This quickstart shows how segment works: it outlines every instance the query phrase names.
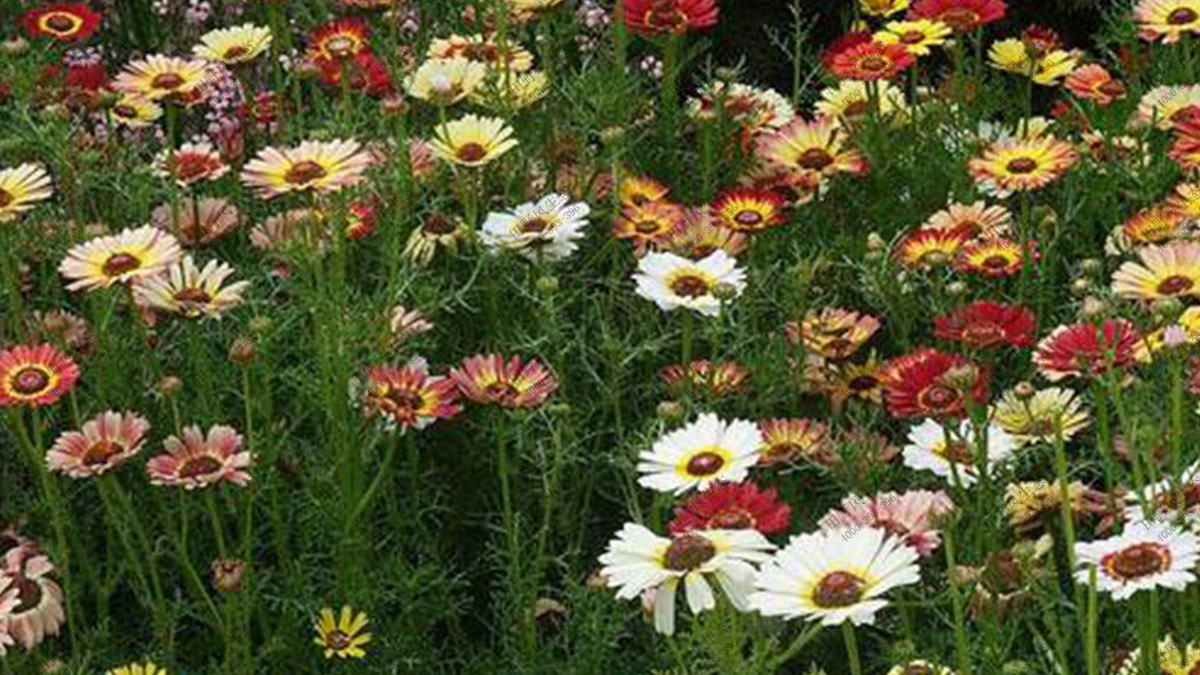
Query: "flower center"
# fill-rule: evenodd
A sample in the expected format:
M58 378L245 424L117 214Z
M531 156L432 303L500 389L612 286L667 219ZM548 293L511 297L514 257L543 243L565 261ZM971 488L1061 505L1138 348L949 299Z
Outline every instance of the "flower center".
M1006 167L1009 172L1019 174L1027 174L1032 172L1037 169L1038 163L1033 159L1026 157L1010 160Z
M485 43L478 43L469 45L462 49L462 53L467 59L475 61L494 61L498 58L499 51L497 46Z
M689 460L686 466L686 471L690 476L699 477L708 477L716 474L725 466L725 460L720 454L710 451L705 451L697 454Z
M674 571L688 571L695 570L715 556L717 552L714 544L708 538L698 535L684 535L674 539L664 555L662 564L666 569Z
M1172 558L1170 549L1163 545L1147 542L1132 545L1120 551L1108 554L1101 559L1101 564L1110 575L1121 580L1132 580L1162 572L1169 568Z
M861 100L857 100L845 107L843 114L847 117L859 117L869 113L869 108L867 102Z
M730 508L714 515L709 521L709 527L715 529L750 529L754 527L755 523L754 517L748 512L742 509L736 508Z
M682 275L671 282L670 287L673 292L677 295L690 298L694 298L704 296L710 292L710 286L707 280L701 277L694 275Z
M1098 87L1099 91L1109 96L1120 96L1125 92L1125 88L1123 84L1116 80L1110 80Z
M109 257L102 266L102 270L105 275L109 277L116 277L127 273L137 269L141 266L140 260L132 254L123 253L117 253Z
M748 227L760 225L764 220L763 216L758 212L751 210L744 210L737 213L733 219L737 224Z
M157 89L172 91L181 87L185 81L184 77L177 73L171 72L162 73L154 77L151 83L151 87Z
M991 269L1000 269L1009 266L1010 262L1009 258L1000 254L994 254L983 260L982 265L984 268Z
M878 384L877 378L869 375L861 375L850 380L847 386L852 392L863 393L874 390Z
M14 582L18 595L18 604L13 610L13 614L19 614L30 611L36 608L40 605L43 595L42 587L35 581L28 578L23 575L16 575Z
M523 222L519 226L520 232L526 234L535 234L544 232L550 227L550 223L548 219L539 216Z
M944 410L955 406L961 399L961 395L958 391L943 384L934 384L921 391L918 397L919 402L925 409L940 410Z
M697 261L706 258L718 249L716 245L709 243L696 245L692 248L688 257L693 261Z
M961 32L972 29L978 25L981 17L975 12L969 9L958 7L954 7L949 9L941 14L937 19L950 26L954 31Z
M112 113L120 118L131 119L136 119L138 116L138 110L132 106L124 104L120 104L112 107Z
M1195 10L1185 7L1181 7L1171 12L1167 18L1168 24L1178 26L1193 23L1200 17Z
M866 71L875 73L882 72L888 69L891 64L890 60L880 55L874 54L868 54L861 58L858 63L859 68Z
M1160 505L1165 509L1182 510L1190 510L1200 504L1200 485L1193 481L1189 481L1182 489L1182 504L1177 497L1176 491L1172 489L1163 493L1158 500Z
M646 11L643 22L648 28L672 31L684 30L688 24L688 15L677 7L675 0L658 0L651 8Z
M1004 332L998 325L992 324L978 323L966 326L963 330L963 335L964 341L979 346L990 346L1003 342Z
M1177 295L1189 291L1194 287L1195 283L1193 279L1180 275L1175 275L1162 280L1158 285L1157 290L1160 295Z
M454 232L456 228L455 224L449 219L439 214L434 214L427 219L422 227L424 231L434 235L446 235Z
M51 379L49 374L40 368L33 366L26 366L17 372L11 381L11 386L21 395L30 396L42 392L49 387Z
M343 650L349 647L351 643L351 638L345 633L339 630L334 630L327 635L326 642L330 648L338 651Z
M345 36L339 36L329 39L326 43L326 50L335 56L339 57L349 55L354 49L356 42L352 38Z
M45 25L56 32L63 33L68 33L76 28L76 21L73 16L59 13L49 16L45 21Z
M491 399L502 403L514 400L520 395L520 392L512 383L504 381L498 381L490 384L485 387L485 393Z
M813 170L819 171L825 168L834 162L834 159L830 153L822 148L810 148L800 155L796 163L803 168Z
M203 305L211 303L213 299L211 295L203 288L195 287L185 287L175 294L175 300L181 303L197 305Z
M230 60L242 57L248 54L249 50L243 45L235 45L228 48L223 54L223 58Z
M640 220L634 223L634 229L641 234L653 234L660 231L660 223L657 221L646 219L648 220Z
M465 162L478 162L487 156L487 149L482 145L475 142L470 142L460 147L456 152L457 158Z
M949 462L960 464L973 464L975 459L970 450L964 442L958 441L953 441L947 447L943 442L934 448L934 454Z
M907 665L900 675L931 675L931 670L927 667L923 665Z
M850 572L838 571L827 574L815 587L812 594L812 601L821 608L839 608L851 606L860 601L864 594L867 585L864 579Z
M6 207L15 201L14 196L9 192L3 189L0 189L0 208Z
M125 451L125 447L120 443L108 439L104 439L92 444L85 452L80 461L86 466L91 467L107 464L114 457Z
M909 30L900 36L900 42L911 45L920 43L924 40L925 36L923 32L916 30Z
M220 470L222 466L222 462L211 456L204 455L187 460L179 470L179 477L184 478L195 478L212 474Z
M295 185L304 185L323 178L328 175L326 169L316 162L309 160L305 160L297 163L290 168L284 176L284 180L289 183Z
M801 455L804 449L801 444L789 441L784 441L770 444L764 453L767 460L773 462L778 462L787 461Z
M186 182L191 182L199 179L210 173L212 169L212 165L207 157L192 155L186 155L188 156L176 157L174 172L177 179Z

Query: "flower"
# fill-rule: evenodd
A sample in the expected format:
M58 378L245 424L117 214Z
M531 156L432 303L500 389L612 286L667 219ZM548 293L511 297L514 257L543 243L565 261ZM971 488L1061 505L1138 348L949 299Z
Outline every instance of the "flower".
M1200 242L1177 241L1161 246L1142 247L1136 252L1140 262L1126 262L1113 274L1113 292L1121 297L1147 301L1176 297L1182 298L1200 296Z
M861 347L875 335L882 325L878 319L867 314L835 307L825 307L818 312L810 309L801 323L791 322L785 325L785 332L788 340L793 344L802 344L807 352L824 358L838 360L847 358L858 352Z
M1150 41L1161 40L1167 44L1178 42L1184 34L1200 34L1200 3L1195 0L1140 0L1134 8L1133 17L1139 26L1139 35L1143 40Z
M0 223L10 222L18 215L32 209L35 204L49 198L54 192L50 178L43 167L36 164L26 163L13 168L0 169Z
M622 179L618 188L618 197L620 204L624 207L639 206L664 200L669 193L669 187L653 178L642 176L630 176Z
M1080 584L1090 584L1090 567L1096 567L1097 589L1110 593L1115 600L1126 600L1139 591L1162 587L1182 592L1196 578L1193 570L1196 566L1200 541L1195 534L1166 523L1138 521L1128 525L1122 533L1104 540L1075 543L1076 570L1075 577Z
M1059 326L1038 344L1033 361L1040 374L1052 383L1071 377L1088 378L1102 375L1111 368L1124 370L1132 367L1140 358L1142 336L1133 324L1124 318L1104 319L1102 326L1087 322Z
M639 261L638 270L633 276L637 294L656 303L664 312L682 308L708 316L718 316L725 298L739 296L745 287L745 272L736 265L736 260L720 249L700 260L692 261L671 253L649 253Z
M915 660L896 666L888 671L887 675L955 675L954 671L947 667L935 665L923 660Z
M1108 106L1116 100L1124 97L1126 89L1121 82L1113 77L1109 71L1102 66L1095 64L1087 64L1077 68L1067 76L1063 85L1076 96L1083 99L1092 101L1101 106Z
M687 364L672 364L659 370L659 376L665 385L674 392L692 391L718 397L738 392L743 386L750 372L735 361L726 361L713 363L707 360L697 360Z
M791 180L800 186L812 189L819 187L824 180L840 173L848 173L861 176L867 172L867 164L863 154L847 146L847 135L836 118L822 117L810 121L798 116L795 120L773 133L762 136L758 141L757 152L759 159L792 175Z
M777 492L774 488L763 490L753 483L717 483L708 490L693 496L683 505L675 508L674 516L667 527L673 536L685 535L696 530L730 530L753 529L765 535L777 534L788 531L791 511L790 507L779 499Z
M1115 229L1106 242L1106 252L1113 256L1149 245L1160 245L1191 235L1193 230L1178 198L1178 193L1173 193L1166 205L1159 205L1140 210Z
M1195 462L1184 469L1178 479L1169 476L1163 480L1140 489L1134 489L1127 498L1126 517L1128 523L1144 518L1149 512L1149 519L1169 523L1174 522L1181 516L1194 523L1200 520L1200 462Z
M436 38L432 40L427 51L427 58L437 58L450 59L459 57L482 63L495 73L501 73L504 69L501 59L507 59L507 68L510 73L525 73L533 67L533 55L521 46L510 41L504 54L492 35L475 34L470 36L452 35L446 38Z
M967 230L916 229L906 234L896 247L893 256L906 267L925 270L943 267L954 261L956 256L970 238Z
M869 42L854 45L833 54L829 61L828 69L837 79L868 80L890 79L915 63L915 55L904 45Z
M430 377L425 363L421 358L405 366L374 366L368 372L366 382L362 395L363 408L367 415L378 417L389 429L398 425L404 428L422 429L438 419L448 419L458 414L461 409L456 402L460 393L454 379L444 377Z
M934 318L935 329L934 334L937 338L959 342L967 346L982 349L1004 346L1028 347L1034 345L1035 317L1031 311L1019 305L1009 305L988 300L981 300L956 308L950 315Z
M372 634L363 631L369 620L365 612L356 612L349 606L343 606L339 618L335 618L334 611L330 608L321 608L320 618L314 627L318 635L314 639L314 643L322 648L325 658L329 659L335 656L342 658L364 658L367 652L362 648L372 640Z
M1175 127L1176 134L1175 141L1168 153L1168 158L1175 162L1186 172L1193 172L1200 168L1200 120L1193 119L1179 124Z
M8 578L0 577L0 657L7 655L7 647L16 644L9 632L7 623L9 615L19 602L19 591Z
M647 592L653 593L653 611L656 631L668 635L675 633L675 592L682 581L685 587L688 604L693 614L714 609L717 602L707 578L714 576L731 604L742 611L749 609L749 596L755 571L752 565L766 560L773 545L754 529L693 531L670 539L658 536L642 525L627 522L610 542L606 551L599 559L604 566L601 572L610 588L617 588L617 599L631 600Z
M1010 525L1017 533L1023 534L1036 530L1039 524L1046 518L1060 517L1062 505L1063 490L1060 481L1047 482L1040 481L1012 483L1006 486L1004 510ZM1073 482L1067 485L1067 498L1073 512L1081 509L1088 492L1081 482Z
M169 267L162 275L141 279L133 288L135 300L140 304L149 308L189 318L206 317L220 318L222 312L235 307L243 302L242 293L250 286L250 281L238 281L223 287L224 282L235 270L230 266L212 259L202 268L197 267L190 256L186 256L182 261Z
M140 60L130 61L112 83L113 89L127 95L152 101L181 101L199 88L206 85L210 77L210 63L202 59L187 59L156 54Z
M144 665L136 663L107 671L107 675L167 675L166 669L158 666L151 661L147 661Z
M1081 400L1072 390L1056 387L1035 391L1031 396L1018 394L1015 390L1006 391L993 408L991 418L994 423L1010 435L1021 445L1054 442L1059 426L1064 442L1068 441L1089 424L1089 416Z
M60 435L46 455L46 462L50 471L65 474L73 478L83 478L101 475L125 463L139 453L145 441L145 435L150 426L147 420L133 413L120 413L108 411L84 423L80 431L69 431Z
M706 490L718 482L740 482L747 477L749 469L758 461L761 438L754 422L736 419L727 423L712 413L703 413L696 420L681 428L664 434L656 441L651 449L640 454L637 469L640 474L639 484L654 491L681 494L691 489Z
M66 41L84 41L91 37L99 27L102 16L83 4L48 4L27 11L24 15L24 22L31 37L46 36Z
M190 490L212 486L225 482L244 487L252 480L247 470L253 462L253 455L243 449L243 438L231 426L215 425L210 428L206 437L197 425L183 428L183 441L172 434L163 442L167 452L150 459L145 467L152 485L184 488Z
M801 459L813 459L830 451L829 430L824 424L806 419L767 419L759 423L761 441L758 450L758 462L762 465L771 465L795 462Z
M433 322L425 318L419 309L410 309L402 305L397 305L390 311L389 325L393 347L398 346L416 336L432 330L434 326Z
M679 205L664 201L650 201L626 206L614 222L613 235L616 239L632 239L635 244L635 249L639 254L643 253L649 244L663 244L678 230L690 227L696 219L690 218Z
M404 254L419 265L427 265L442 247L451 253L456 253L460 243L470 235L470 229L460 220L451 218L439 212L434 212L422 221L420 225L413 229L405 245Z
M79 367L72 359L53 345L44 343L36 346L17 345L0 351L0 407L13 407L23 405L38 407L55 403L73 388L80 376Z
M719 79L700 88L697 98L688 99L687 110L692 119L713 120L723 115L730 121L739 126L750 136L781 127L795 118L795 109L789 100L774 89L757 87L737 82L727 83Z
M65 621L63 590L51 575L55 568L47 556L30 547L19 547L8 552L0 565L0 581L6 580L17 592L17 603L7 615L7 633L28 651L42 643L47 636L56 636Z
M857 625L874 623L874 615L889 604L880 596L897 587L919 582L918 553L898 538L889 537L882 529L866 527L858 530L842 528L799 535L760 569L754 583L758 591L751 596L751 605L765 616L781 616L787 619L802 618L821 621L824 626L835 626L849 621Z
M965 244L958 252L956 266L960 271L980 275L991 278L1000 278L1018 274L1025 263L1026 251L1022 245L1007 238L997 237ZM1035 242L1029 242L1030 252L1034 250Z
M1031 78L1034 83L1045 86L1055 86L1075 69L1079 60L1079 55L1062 49L1054 49L1043 52L1030 48L1030 43L1020 38L1010 38L993 43L989 51L989 61L993 68Z
M210 31L200 38L200 43L193 48L193 53L198 57L231 65L251 63L268 48L272 41L271 29L247 23L242 25Z
M868 15L884 17L900 12L908 8L909 4L909 0L859 0L859 6L862 11Z
M523 363L520 357L513 357L506 362L497 354L471 356L464 360L461 367L453 369L450 374L462 394L478 403L499 405L503 407L525 407L530 408L540 406L557 388L557 380L552 372L535 358Z
M153 101L143 99L138 96L125 95L114 102L109 111L113 119L119 123L134 129L148 127L162 117L163 109Z
M709 206L709 212L717 225L738 232L757 233L786 222L786 217L783 211L785 205L783 197L770 191L747 188L735 188L725 192Z
M355 57L359 54L370 50L369 39L370 31L365 21L354 18L343 18L325 24L313 30L309 37L306 55L310 60L318 62L325 61L337 62Z
M369 95L386 96L396 92L386 64L370 51L361 51L346 59L321 59L313 62L320 82L327 86L340 88L345 76L348 90Z
M1058 179L1080 159L1079 153L1072 145L1049 136L1036 138L1004 140L995 142L988 146L981 157L970 160L968 164L969 173L982 188L999 196L1005 196L1009 193L1039 189Z
M883 383L881 375L881 366L873 355L865 362L860 364L844 363L833 366L826 374L826 381L822 388L830 398L831 403L835 410L840 411L848 400L857 399L876 404L883 403Z
M987 400L988 374L963 356L945 353L926 348L888 361L880 374L884 384L886 401L889 412L895 417L956 417L965 412L968 396L981 406Z
M922 557L930 557L940 544L940 534L933 521L952 512L955 505L943 491L918 490L900 494L893 492L884 492L867 499L852 493L841 501L841 509L833 509L820 519L819 526L826 532L845 530L855 531L864 527L882 529L888 536L895 537L917 550Z
M518 145L518 141L512 137L514 132L502 118L481 117L472 114L455 121L446 123L437 127L431 146L434 155L447 162L468 167L479 167L490 163Z
M971 487L978 480L979 460L977 456L980 431L969 424L960 424L956 421L950 421L944 424L934 420L926 420L921 424L913 427L908 434L909 444L903 448L904 465L916 470L927 470L945 479L953 486ZM990 474L993 468L1009 460L1017 446L1016 440L997 425L993 424L986 429L986 459L984 463L984 470ZM967 429L974 431L972 437L967 436Z
M371 163L370 155L362 150L360 144L354 140L335 140L327 142L306 140L298 146L281 150L273 147L264 148L243 169L241 179L247 186L256 190L261 198L270 199L293 192L313 191L319 193L339 192L343 187L358 185L363 179L363 173Z
M922 225L921 229L965 232L970 238L988 239L1007 235L1013 221L1012 215L1005 206L995 205L990 206L982 201L977 201L971 204L951 203L946 208L935 213Z
M223 237L242 225L245 219L235 205L227 199L217 198L206 198L200 199L191 198L182 200L173 208L169 202L155 208L151 214L151 223L154 227L172 233L184 246L203 246Z
M1186 644L1182 648L1176 644L1172 635L1168 635L1160 641L1158 648L1158 657L1154 662L1160 670L1161 675L1188 675L1200 668L1200 647L1195 643ZM1137 675L1142 672L1141 662L1142 650L1138 648L1129 653L1114 671L1115 675Z
M127 229L116 235L98 237L78 245L69 250L59 267L60 274L68 280L74 280L66 287L70 291L99 289L155 275L178 260L182 254L179 242L173 236L151 226L144 226L136 229Z
M668 33L679 34L711 28L718 24L719 8L716 0L621 0L624 4L624 16L627 27L631 30L648 35Z
M571 203L567 194L551 194L538 201L524 204L509 213L490 213L482 226L481 240L493 251L514 250L533 260L544 259L554 261L567 259L578 247L576 242L584 237L584 229L588 225L589 205L583 202Z
M481 86L488 74L488 68L481 63L460 57L449 59L430 59L425 61L408 80L406 87L410 95L438 106L448 106L467 98Z
M944 45L951 36L953 31L947 24L937 21L920 19L913 21L893 21L886 24L883 30L876 32L872 38L877 42L885 44L898 44L904 47L912 56L925 56L933 52L931 48Z
M182 188L187 188L202 181L215 181L227 173L229 169L211 143L206 141L198 143L185 143L177 150L164 150L155 158L154 169L155 176L173 180Z
M1152 88L1141 98L1131 124L1135 126L1142 126L1153 123L1158 129L1169 130L1200 113L1200 83L1190 85L1163 85Z
M909 12L909 18L936 20L948 25L957 33L967 33L1004 18L1006 7L1004 0L916 0Z
M835 118L845 123L853 124L865 118L871 112L870 97L867 84L860 80L840 80L836 87L829 87L822 90L821 99L815 103L815 112L821 116ZM880 117L898 122L902 122L908 118L907 104L902 90L886 80L881 80L874 83L878 90L877 99Z

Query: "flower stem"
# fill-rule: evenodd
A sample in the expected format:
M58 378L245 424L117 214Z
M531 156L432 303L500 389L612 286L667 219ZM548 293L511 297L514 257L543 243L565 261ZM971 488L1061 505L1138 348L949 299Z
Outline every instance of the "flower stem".
M842 623L842 630L848 657L851 675L861 675L862 671L858 646L854 625L849 619Z

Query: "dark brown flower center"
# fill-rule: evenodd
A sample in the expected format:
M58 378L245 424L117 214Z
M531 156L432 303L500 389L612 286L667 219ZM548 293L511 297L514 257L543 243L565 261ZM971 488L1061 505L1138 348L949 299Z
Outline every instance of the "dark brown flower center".
M763 216L758 212L751 210L744 210L739 212L733 217L733 221L739 225L747 227L753 227L762 224L764 220Z
M1027 174L1032 172L1037 169L1038 164L1035 160L1025 157L1010 160L1006 167L1009 172L1019 174Z
M174 173L176 178L181 181L189 183L202 178L210 173L214 170L214 163L207 157L196 155L185 155L183 156L177 156L175 160Z
M487 156L487 151L485 147L478 143L472 142L462 145L456 152L456 157L463 162L479 162Z
M991 269L1001 269L1009 266L1011 261L1009 257L999 254L994 254L983 260L982 265L984 268Z
M718 513L710 518L708 524L710 528L717 529L752 529L755 525L755 518L748 512L739 508L729 508Z
M720 454L710 451L706 451L697 454L688 461L686 468L687 473L691 476L698 477L706 477L711 476L719 472L725 464L725 460Z
M813 590L812 600L819 608L841 608L853 605L862 599L867 585L865 580L853 573L839 571L826 574Z
M962 32L970 30L976 27L980 22L981 18L978 13L966 8L959 7L955 7L945 10L937 19L948 25L953 30L957 32Z
M925 38L925 34L918 30L909 30L901 35L899 39L902 43L911 45L921 43Z
M1162 280L1158 285L1157 290L1160 295L1175 295L1187 292L1193 288L1195 284L1194 280L1185 276L1179 275L1175 275Z
M1132 580L1162 572L1169 568L1172 560L1171 550L1164 545L1146 542L1132 545L1120 551L1108 554L1101 559L1101 564L1110 576L1123 580Z
M172 91L181 87L185 82L184 77L178 73L170 72L162 73L154 77L151 83L151 87L156 89Z
M880 55L874 54L867 54L858 61L859 68L865 71L875 73L882 72L888 69L892 62L888 59Z
M0 208L6 207L15 201L14 196L9 192L3 189L0 189Z
M489 43L474 43L463 48L461 53L469 60L490 62L496 60L499 54L499 50L497 46Z
M242 45L235 45L228 48L223 54L223 58L231 60L244 56L249 53L249 49Z
M328 175L326 169L316 162L308 160L296 163L288 170L284 177L285 181L294 185L304 185L323 178Z
M212 302L213 298L207 291L202 288L193 286L183 288L175 294L175 300L183 304L203 305Z
M709 243L699 244L692 248L688 257L692 260L700 260L707 257L718 249L716 245Z
M869 375L861 375L850 380L847 385L850 391L861 394L872 391L878 387L879 382L876 377Z
M826 150L822 148L810 148L800 155L797 160L797 164L801 167L810 170L819 171L829 166L835 161L833 156Z
M961 399L961 395L958 391L943 384L938 383L930 386L921 391L918 397L918 401L923 408L934 410L944 410L953 407L959 403Z
M113 114L120 118L135 119L139 116L138 110L134 107L126 104L120 104L113 107L112 110Z
M1116 80L1110 80L1098 87L1099 91L1109 96L1115 97L1124 94L1125 88L1123 84Z
M41 603L43 596L43 591L40 585L34 580L28 578L21 574L17 574L13 582L18 594L18 604L13 610L13 614L19 614L36 609Z
M1168 24L1178 26L1193 23L1200 17L1195 10L1185 7L1180 7L1171 12L1167 18Z
M666 569L676 571L688 571L695 570L715 556L717 552L714 544L708 538L698 535L684 535L674 539L664 555L662 564Z
M102 266L102 270L105 275L109 277L114 277L122 275L137 269L141 266L141 261L136 257L128 253L118 253L109 257Z
M32 366L27 366L16 372L11 381L13 389L21 395L30 396L40 393L49 387L51 378L48 373L40 368Z
M532 234L541 233L547 230L551 224L548 219L538 216L521 223L519 227L521 233L526 234Z
M114 457L124 452L126 449L121 443L108 439L104 439L91 444L81 458L81 462L86 466L92 467L106 464Z
M71 16L59 13L49 16L45 21L45 25L54 31L64 33L74 30L77 24L75 19Z
M974 464L975 458L967 444L960 441L952 441L948 446L941 444L934 449L934 454L950 462L958 464Z
M520 395L520 391L510 382L504 381L498 381L488 385L484 391L488 398L503 403L514 400Z
M662 229L661 224L657 221L649 219L642 219L644 220L639 220L634 223L634 228L638 233L645 234L653 234L658 232Z
M195 478L210 475L220 470L223 466L222 462L211 456L204 455L187 460L179 470L179 478Z
M671 290L677 295L685 297L694 298L704 296L710 292L710 285L706 280L698 276L692 275L683 275L672 281L670 285Z
M351 643L351 639L349 635L339 630L334 630L327 635L326 642L329 648L339 651L348 648Z
M790 441L783 441L770 444L764 453L767 460L773 462L778 462L787 461L802 455L804 448L801 444Z
M866 101L861 100L857 100L845 107L844 112L844 116L853 118L863 116L869 112L869 107Z
M453 233L456 229L456 225L448 218L440 214L433 214L424 222L423 227L424 231L433 235L445 235Z

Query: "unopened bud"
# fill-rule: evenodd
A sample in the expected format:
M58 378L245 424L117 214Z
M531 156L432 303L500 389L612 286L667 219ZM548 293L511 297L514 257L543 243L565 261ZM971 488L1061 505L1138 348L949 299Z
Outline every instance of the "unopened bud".
M254 342L249 338L244 336L240 336L234 340L230 348L228 356L231 361L237 365L244 367L250 364L253 360L255 356L256 350Z
M560 287L560 283L557 277L553 276L544 276L537 279L536 286L541 293L549 295L558 291Z
M14 56L18 56L28 51L29 43L21 37L14 37L0 44L0 51L7 55Z
M961 296L967 292L967 285L961 281L955 281L950 283L946 287L946 291L950 296L955 297Z
M1014 388L1014 393L1019 399L1026 400L1032 398L1036 393L1036 389L1034 385L1028 381L1021 381L1016 384Z
M880 251L887 249L887 243L877 232L870 232L867 237L867 250Z
M1082 273L1090 277L1094 277L1101 273L1103 269L1103 264L1099 259L1091 258L1081 261L1081 269Z
M605 145L612 146L621 142L625 136L625 132L623 128L614 126L612 127L608 127L602 130L600 136L602 141Z
M1081 315L1085 318L1097 318L1103 316L1108 310L1107 304L1101 299L1094 296L1090 296L1084 299L1081 309Z
M381 99L380 103L381 111L386 115L393 116L404 115L409 109L409 103L403 95L396 93L391 93Z
M164 396L170 397L179 393L183 386L183 380L176 376L169 375L163 377L158 384L158 392Z
M213 561L211 568L214 588L222 592L237 592L243 589L247 568L246 562L240 559L228 558L220 558Z
M656 411L660 419L670 422L681 420L685 414L685 410L683 405L676 401L670 400L665 400L658 404Z
M1070 288L1073 295L1081 297L1087 294L1091 289L1091 283L1086 279L1081 278L1073 280Z

